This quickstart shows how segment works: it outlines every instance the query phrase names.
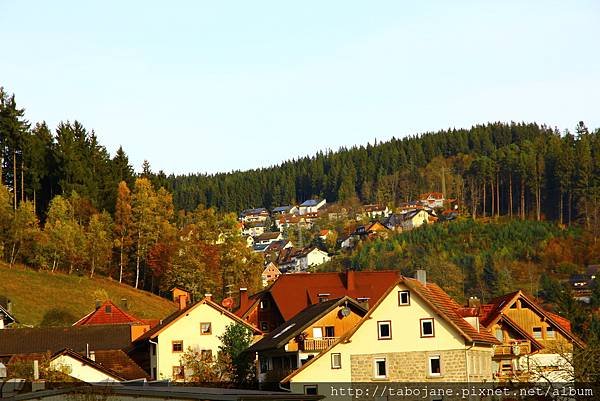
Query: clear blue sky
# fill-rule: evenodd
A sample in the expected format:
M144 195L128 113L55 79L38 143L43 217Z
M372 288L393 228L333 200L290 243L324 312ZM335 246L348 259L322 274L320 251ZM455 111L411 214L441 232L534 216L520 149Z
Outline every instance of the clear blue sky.
M347 1L88 1L50 1L0 0L0 84L15 94L31 122L45 120L54 128L59 121L77 119L93 130L112 154L122 144L138 171L144 158L149 160L154 170L164 169L167 173L211 172L260 167L323 150L450 127L465 127L489 121L533 121L570 129L581 119L592 129L600 125L600 1Z

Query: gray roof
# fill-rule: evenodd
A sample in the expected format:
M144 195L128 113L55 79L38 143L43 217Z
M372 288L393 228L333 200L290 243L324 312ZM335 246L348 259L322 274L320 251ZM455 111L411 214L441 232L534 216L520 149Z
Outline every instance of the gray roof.
M322 202L322 200L316 199L311 199L303 202L300 206L304 206L306 207L311 206L315 206L321 202Z

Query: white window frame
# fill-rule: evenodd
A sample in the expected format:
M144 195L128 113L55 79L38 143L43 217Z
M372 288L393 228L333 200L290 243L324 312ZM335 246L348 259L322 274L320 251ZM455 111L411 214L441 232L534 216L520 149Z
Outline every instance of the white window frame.
M341 353L332 353L331 356L331 368L334 369L341 369L342 367ZM336 365L335 361L336 363L336 357L338 358L337 363Z
M390 319L385 321L378 321L377 324L377 328L378 340L387 340L392 339L392 328ZM387 336L382 336L381 332L381 328L383 325L387 325L389 329L389 335Z
M402 291L398 291L398 305L401 306L409 306L410 304L410 291L408 290L400 290ZM406 294L407 298L406 302L403 302L402 299L402 295L403 295Z
M533 338L538 339L542 339L543 337L543 330L541 326L537 326L532 328L532 334ZM539 331L533 330L535 329L539 329Z
M553 327L549 326L547 327L546 328L546 339L552 340L556 338L556 331ZM552 334L549 334L550 333Z
M384 357L373 358L373 377L376 379L387 379L388 377L388 370L387 359ZM385 375L379 375L378 370L379 372L378 366L378 362L382 362L384 363L385 371Z
M422 318L424 319L420 319L420 334L422 338L431 338L435 337L435 322L434 318ZM424 324L425 322L429 322L431 323L432 333L430 334L425 334L424 331Z
M433 377L440 377L442 374L442 369L441 356L439 355L430 355L432 356L428 356L428 376ZM439 368L440 372L435 374L432 370L432 361L437 359L439 362Z

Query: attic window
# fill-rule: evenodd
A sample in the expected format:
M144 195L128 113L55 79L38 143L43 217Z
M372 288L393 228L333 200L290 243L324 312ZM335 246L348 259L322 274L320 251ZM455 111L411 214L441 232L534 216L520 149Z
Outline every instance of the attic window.
M542 337L542 328L540 327L533 327L533 337L536 339L541 339Z
M105 313L111 313L112 311L111 305L106 305L105 308Z
M398 305L401 306L406 306L410 305L410 292L406 290L404 291L398 291Z
M329 300L330 293L320 293L319 292L318 297L319 302L324 302Z
M421 331L421 337L433 337L435 336L434 325L434 319L432 318L427 318L425 319L420 319Z
M548 326L546 329L546 338L549 339L554 339L556 335L553 327Z

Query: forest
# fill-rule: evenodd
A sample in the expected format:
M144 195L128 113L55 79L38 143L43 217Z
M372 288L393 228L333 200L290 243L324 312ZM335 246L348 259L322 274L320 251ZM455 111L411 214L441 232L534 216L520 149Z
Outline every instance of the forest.
M209 175L199 174L176 176L153 172L147 160L137 175L121 147L112 157L93 131L76 122L63 121L52 130L45 122L30 123L14 95L0 90L0 257L10 265L23 263L36 268L78 274L104 274L131 285L156 292L173 285L187 285L199 296L206 290L225 298L238 284L258 289L262 262L242 242L235 217L244 208L296 203L317 196L342 205L376 202L393 206L416 198L425 191L440 191L456 201L463 215L483 221L505 219L513 224L494 233L502 236L505 250L481 255L481 260L471 260L464 255L479 252L478 248L460 250L459 247L422 251L418 247L437 246L441 238L434 235L438 226L384 243L376 242L358 251L348 263L357 268L388 266L411 269L415 263L431 263L430 254L464 270L462 277L470 288L478 288L482 295L489 296L504 288L501 270L487 266L518 245L510 234L519 220L541 222L530 229L551 237L574 236L579 229L596 239L599 231L600 161L600 129L590 130L580 121L572 132L531 123L490 123L466 129L451 129L366 145L319 153L266 168ZM476 221L463 232L472 232L468 243L476 242L473 236L485 234ZM495 282L469 272L475 268L496 274ZM519 244L535 244L537 240L526 237Z

